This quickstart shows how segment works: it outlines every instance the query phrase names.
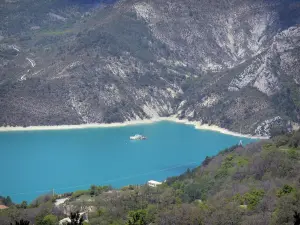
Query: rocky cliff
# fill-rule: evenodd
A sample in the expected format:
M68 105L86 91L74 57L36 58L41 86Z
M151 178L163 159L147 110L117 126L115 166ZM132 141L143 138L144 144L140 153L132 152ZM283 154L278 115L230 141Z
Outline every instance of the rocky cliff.
M300 96L299 90L300 74L300 2L296 0L164 0L123 0L110 4L82 4L76 1L60 0L47 1L19 0L6 0L0 4L0 59L0 125L46 125L115 122L173 115L182 118L215 124L232 130L247 133L266 134L274 127L285 127L289 124L300 122Z

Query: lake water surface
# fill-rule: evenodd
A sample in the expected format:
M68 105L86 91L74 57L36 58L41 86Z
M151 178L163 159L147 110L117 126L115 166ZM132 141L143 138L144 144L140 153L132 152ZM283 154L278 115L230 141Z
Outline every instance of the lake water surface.
M5 196L10 195L14 201L19 202L23 200L31 201L39 195L49 192L53 187L56 193L68 192L81 189L88 189L91 184L102 185L110 184L114 187L119 187L131 184L142 184L151 179L162 181L168 177L181 174L189 168L193 168L197 166L208 156L214 155L224 148L232 146L242 140L244 144L256 141L251 139L236 137L210 131L197 130L192 126L170 122L160 122L151 124L121 127L72 130L6 132L0 133L0 150L1 166L0 195ZM144 141L130 141L128 137L137 133L144 135L149 138Z

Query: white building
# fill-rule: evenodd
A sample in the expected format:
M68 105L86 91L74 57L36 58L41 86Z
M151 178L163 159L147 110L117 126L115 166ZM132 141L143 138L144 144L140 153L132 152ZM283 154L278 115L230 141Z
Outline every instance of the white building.
M59 225L64 225L68 223L69 222L71 222L71 219L68 217L65 218L59 221ZM88 217L87 219L88 214L86 212L82 212L78 214L81 216L83 216L84 220L84 222L88 222Z
M157 187L157 186L162 184L162 182L155 181L153 180L149 180L147 183L148 186L153 187Z

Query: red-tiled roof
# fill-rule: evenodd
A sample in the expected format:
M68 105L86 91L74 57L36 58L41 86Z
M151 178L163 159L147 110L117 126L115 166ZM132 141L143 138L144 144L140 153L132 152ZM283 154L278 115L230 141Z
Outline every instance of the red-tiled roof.
M5 209L10 208L4 205L0 205L0 211L1 209Z

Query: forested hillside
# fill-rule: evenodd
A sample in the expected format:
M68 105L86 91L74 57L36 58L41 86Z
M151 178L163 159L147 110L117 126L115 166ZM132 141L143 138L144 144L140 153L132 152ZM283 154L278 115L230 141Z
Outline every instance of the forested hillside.
M37 225L52 225L72 212L77 211L84 212L88 211L89 224L94 225L124 224L199 225L267 225L271 224L282 225L292 225L300 211L300 131L274 137L270 140L262 141L243 147L237 146L224 150L214 157L205 159L201 166L187 171L181 176L168 178L163 184L157 187L150 187L146 185L125 187L119 190L109 187L91 186L90 190L85 190L68 193L63 196L42 196L28 205L24 202L19 205L12 206L8 209L0 211L0 224L7 224L12 220L24 218ZM57 198L69 197L63 204L57 204ZM11 200L3 197L3 203ZM54 223L45 223L50 219Z
M56 125L119 122L171 116L215 125L235 131L239 131L259 135L269 135L271 127L280 127L285 130L300 123L300 59L299 55L300 37L300 0L135 0L103 1L107 4L97 4L102 0L1 0L0 8L0 126Z

